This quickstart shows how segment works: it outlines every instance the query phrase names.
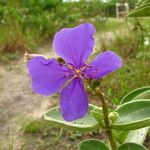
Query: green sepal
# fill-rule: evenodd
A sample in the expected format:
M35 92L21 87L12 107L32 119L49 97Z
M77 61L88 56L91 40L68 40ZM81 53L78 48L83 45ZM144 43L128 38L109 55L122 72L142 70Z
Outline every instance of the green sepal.
M86 140L81 142L78 147L79 150L110 150L104 143L98 140L94 139L89 139L91 140Z
M93 116L91 112L96 106L97 108L97 106L90 104L89 105L89 110L87 114L82 118L74 121L68 122L64 120L61 114L59 109L61 108L59 106L51 109L47 112L44 114L44 118L49 121L53 124L61 125L61 126L69 128L74 130L81 131L92 131L96 130L100 128L100 124L99 123Z

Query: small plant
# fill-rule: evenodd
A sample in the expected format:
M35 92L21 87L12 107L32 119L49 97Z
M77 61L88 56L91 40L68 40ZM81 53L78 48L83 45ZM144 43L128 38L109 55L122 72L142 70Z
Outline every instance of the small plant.
M99 150L97 149L106 150L147 150L142 144L148 131L148 127L150 124L150 99L148 99L150 94L150 87L143 87L135 90L125 96L114 110L110 110L108 107L108 103L103 92L101 91L98 79L118 69L122 66L122 61L120 57L113 52L107 51L97 55L97 56L91 63L85 64L85 62L91 53L94 46L94 37L95 29L92 24L86 23L73 28L60 30L54 37L53 46L56 51L62 58L54 59L47 59L41 56L30 54L26 54L27 59L28 57L27 67L32 80L32 87L35 92L42 95L48 96L56 92L60 93L60 106L50 109L43 117L53 123L75 130L91 132L97 130L104 129L108 137L108 142L105 144L99 140L91 139L82 142L78 145L80 150ZM86 81L92 90L94 95L101 104L101 108L92 104L88 104L88 98L84 89L83 81Z

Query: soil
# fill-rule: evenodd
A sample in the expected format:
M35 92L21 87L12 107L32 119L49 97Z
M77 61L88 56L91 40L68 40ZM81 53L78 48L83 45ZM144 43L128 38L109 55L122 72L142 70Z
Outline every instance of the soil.
M31 83L29 79L28 74L26 69L26 65L22 57L20 60L11 62L8 64L0 64L0 149L9 149L12 142L13 144L13 149L19 149L19 146L22 141L20 133L21 124L25 121L26 118L41 118L46 110L53 105L54 101L56 101L56 98L52 97L46 97L38 95L33 92L31 88ZM55 57L55 53L51 50L49 45L48 45L41 48L39 48L39 52L41 55L41 51L45 56L48 56ZM6 143L7 140L7 145Z

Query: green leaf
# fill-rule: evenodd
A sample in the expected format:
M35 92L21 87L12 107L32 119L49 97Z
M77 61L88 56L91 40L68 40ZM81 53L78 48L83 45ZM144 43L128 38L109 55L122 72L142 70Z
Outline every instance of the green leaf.
M94 106L94 108L90 111L95 120L97 120L102 126L103 116L103 112L101 107Z
M111 130L113 131L113 135L115 138L119 143L120 144L124 143L125 140L130 131L126 131L116 130Z
M147 128L148 127L132 131L121 131L115 130L113 131L115 136L118 140L120 143L127 142L134 142L139 144L143 144L142 143L144 140L147 133L148 132ZM150 99L150 86L145 86L147 87L142 87L134 90L132 91L128 94L124 96L121 102L122 104L127 102L129 101L133 101L137 99Z
M133 100L140 99L150 99L150 90L146 90L146 91L141 93L135 97L134 96Z
M81 142L79 145L79 150L109 150L109 149L105 144L98 140L94 139L89 139L91 140L86 140Z
M146 86L144 87L138 88L130 92L122 98L122 99L120 103L121 104L123 104L132 100L137 96L140 94L143 94L141 93L148 91L146 90L150 90L150 86Z
M130 11L128 15L128 16L137 17L143 17L150 16L150 2L148 1L143 1L145 2L141 3L141 5L140 5L136 8Z
M149 2L149 0L146 0L141 3L142 5Z
M131 130L138 129L144 127L146 127L150 125L150 99L139 99L141 100L137 100L129 102L128 102L118 107L115 111L119 114L119 118L112 124L112 128L119 130Z
M117 150L148 150L142 145L141 145L134 143L124 143L126 144L122 144Z
M129 15L129 16L136 17L143 17L150 16L150 6L144 6L146 7L141 7L135 10L130 12Z
M80 131L93 131L100 128L100 125L98 121L93 118L91 111L96 107L98 107L91 104L89 106L89 110L87 114L87 115L82 118L75 121L69 122L65 121L61 115L59 109L59 107L56 107L51 109L47 112L45 113L44 117L45 119L50 121L51 123L63 126L69 128Z
M139 144L142 144L144 141L146 137L148 131L148 127L144 127L146 128L142 128L137 130L130 131L125 140L125 143L132 142Z

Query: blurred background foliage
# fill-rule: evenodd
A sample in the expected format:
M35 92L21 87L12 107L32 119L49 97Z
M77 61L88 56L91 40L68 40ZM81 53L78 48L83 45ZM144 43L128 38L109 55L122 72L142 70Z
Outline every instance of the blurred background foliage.
M100 17L115 17L116 10L115 9L117 0L111 0L107 3L99 0L94 0L87 2L84 0L77 2L65 2L65 3L61 0L24 0L20 1L14 0L8 1L10 0L0 0L0 51L11 52L19 51L23 51L27 48L35 48L40 45L44 41L53 38L54 33L63 27L71 27L83 22L88 21L94 21L94 20L98 21L102 21ZM134 8L138 0L130 0L129 2L130 8Z
M94 52L90 59L94 58L96 54L106 50L114 50L123 60L124 66L116 72L109 75L103 78L103 82L97 81L99 83L91 83L95 86L100 85L110 103L109 104L111 108L120 103L120 99L127 93L135 88L142 86L150 85L149 76L150 78L150 18L116 18L116 2L121 2L121 0L109 0L105 2L101 0L94 0L87 2L85 0L81 0L78 2L64 2L61 0L0 0L0 67L4 64L8 75L15 67L23 68L23 61L21 61L21 65L16 61L17 67L12 65L10 61L18 59L25 51L37 53L40 46L49 45L52 41L54 34L62 28L67 27L72 27L84 22L88 22L93 23L96 28L96 44ZM42 119L25 118L25 122L22 118L16 123L19 127L18 122L23 124L22 127L17 134L23 139L23 144L18 143L22 149L43 150L49 149L52 150L58 149L63 150L67 149L72 150L76 149L76 145L83 139L92 138L106 139L104 134L99 135L99 133L95 132L86 134L76 132L51 126L48 122ZM93 95L92 90L88 89L88 83L86 87L90 97L90 102L100 105ZM139 0L128 0L130 9L134 9L137 5ZM21 83L17 81L14 86L18 87L17 83L28 85L27 80L23 81L21 79ZM15 91L18 97L24 102L25 93L20 95ZM6 145L9 143L11 148L15 143L14 139L10 139ZM21 71L14 74L16 75L25 76ZM20 102L14 99L15 106ZM58 99L55 95L56 102L55 105L58 105ZM14 121L16 116L12 116L12 120ZM14 80L13 75L9 80ZM27 95L32 98L31 93ZM0 79L3 79L2 75L0 75ZM25 90L30 90L28 86ZM8 116L13 112L9 112ZM41 101L42 98L37 100ZM11 95L8 92L7 95ZM17 110L19 110L19 104ZM19 135L23 132L23 135ZM7 106L5 106L7 111Z

